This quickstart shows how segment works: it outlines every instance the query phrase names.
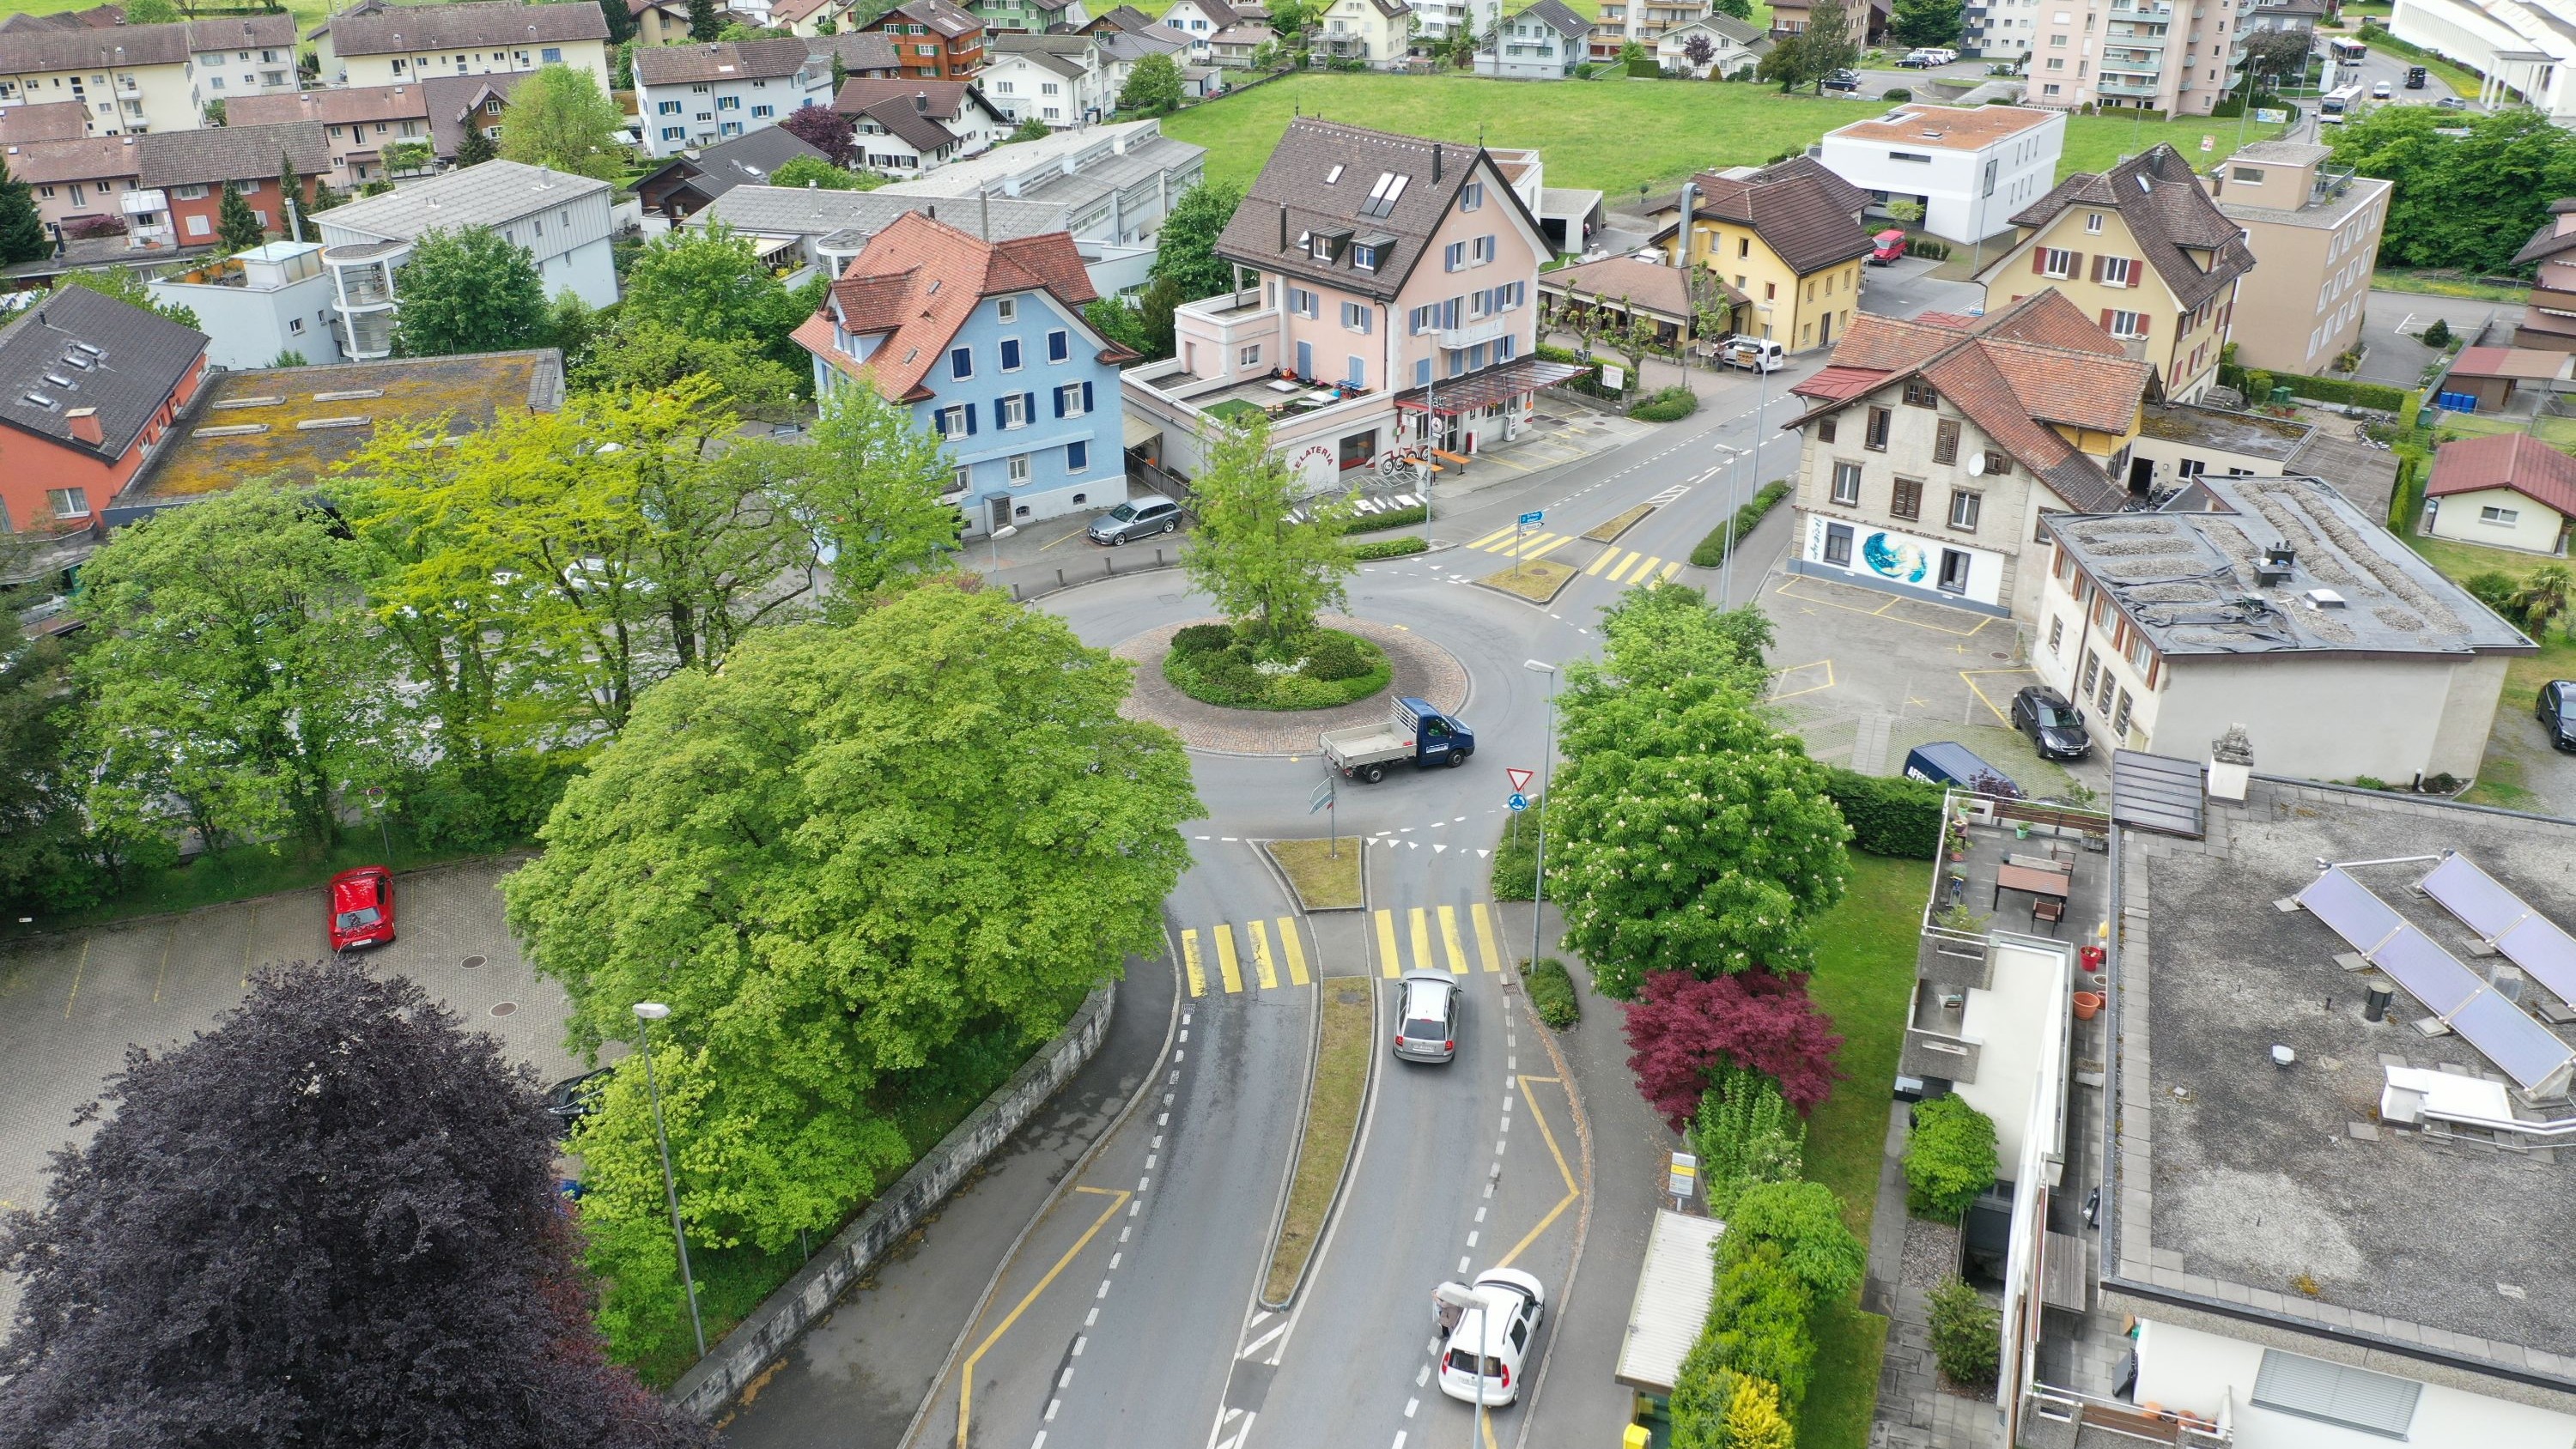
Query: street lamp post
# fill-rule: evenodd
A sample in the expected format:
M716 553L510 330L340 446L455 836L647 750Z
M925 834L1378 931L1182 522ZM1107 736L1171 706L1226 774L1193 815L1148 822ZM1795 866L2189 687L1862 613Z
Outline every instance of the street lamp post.
M1540 950L1540 919L1543 908L1544 886L1544 821L1548 794L1552 787L1553 729L1553 699L1558 672L1557 666L1543 661L1531 660L1525 662L1525 669L1548 676L1546 743L1543 753L1533 900L1532 944L1528 967L1534 968Z
M671 1008L659 1002L638 1002L631 1008L639 1021L641 1045L666 1191L666 1199L677 1246L679 1265L690 1313L699 1358L704 1359L707 1350L676 1192L667 1139L651 1057L649 1035L650 1022L667 1018Z
M1739 509L1743 465L1747 450L1723 443L1713 443L1712 448L1728 456L1728 465L1725 534L1725 552L1721 559L1720 606L1724 607L1731 574L1734 549L1734 523Z
M1018 530L1016 526L1007 524L990 530L988 537L989 555L993 571L998 574L998 542L1004 538L1015 536Z
M1755 425L1750 456L1754 487L1757 492L1763 486L1759 458L1767 422L1768 348L1757 353L1758 400L1754 418ZM1731 510L1728 517L1728 540L1727 553L1721 568L1721 608L1733 608L1732 577L1735 550L1733 532L1735 514ZM1769 302L1756 302L1756 309L1765 318L1764 339L1769 340L1770 331L1767 321L1773 310Z

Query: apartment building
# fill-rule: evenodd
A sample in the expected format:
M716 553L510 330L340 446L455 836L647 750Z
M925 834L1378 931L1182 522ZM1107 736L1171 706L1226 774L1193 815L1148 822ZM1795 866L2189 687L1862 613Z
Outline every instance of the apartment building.
M1062 232L992 243L918 212L901 215L865 243L794 337L812 356L818 396L847 387L871 387L941 437L954 480L943 500L958 507L969 532L979 534L1124 500L1127 491L1117 366L1134 357L1093 332L1081 309L1096 297L1071 237Z
M307 120L324 126L330 162L324 176L335 189L349 190L394 173L384 158L385 148L407 142L428 146L432 163L439 159L432 125L429 87L417 82L400 85L332 88L237 100L227 106L231 126L268 126Z
M2024 102L2054 108L2098 107L2150 109L2177 115L2206 114L2240 83L2251 0L2045 0L2032 11L2033 29L2021 43L2031 50Z
M332 85L368 86L422 81L434 76L476 76L529 71L556 63L589 72L605 92L617 88L606 19L596 4L583 0L524 5L512 0L440 5L392 5L383 0L362 0L361 4L330 17L305 35L315 48L321 76Z
M1090 14L1082 0L969 0L963 7L985 23L989 37L1007 32L1035 34L1058 30L1079 30L1089 22Z
M1175 0L1162 14L1161 23L1189 37L1192 59L1203 63L1212 59L1210 45L1214 36L1234 26L1259 22L1264 14L1258 5L1235 5L1226 0Z
M1869 0L1865 6L1854 0L1847 0L1845 11L1847 33L1858 43L1871 46L1880 44L1892 19L1892 0ZM1802 32L1808 28L1812 8L1808 0L1781 0L1772 7L1771 31L1775 36Z
M30 186L40 220L70 236L145 224L165 207L151 207L139 213L132 208L143 205L139 192L133 134L13 143L1 147L10 179Z
M1793 353L1831 346L1854 322L1861 272L1872 242L1860 219L1870 196L1802 154L1767 167L1700 174L1649 217L1659 225L1652 242L1670 248L1687 224L1687 263L1713 271L1736 295L1734 331L1776 340Z
M1035 118L1056 129L1097 122L1115 109L1117 91L1103 50L1095 38L1075 33L1039 34L1006 33L990 36L984 69L976 77L977 88L1014 122Z
M1990 307L2051 286L2062 291L2130 350L2157 368L2167 398L2191 401L2214 382L2222 348L2229 339L2240 280L2256 266L2238 223L2221 212L2187 162L2169 145L2161 143L2103 173L2075 173L2012 219L2019 240L1995 254L1977 274Z
M986 97L979 85L963 81L916 81L897 78L848 80L832 102L836 109L852 118L864 167L901 176L929 171L990 149L1013 131L1016 118Z
M399 299L399 274L419 236L432 229L488 228L532 252L542 285L549 297L569 289L593 307L606 307L620 296L611 255L611 186L605 182L498 159L404 185L399 191L347 203L313 217L335 285L335 323L342 352L355 361L390 356Z
M811 41L791 37L638 49L633 52L636 100L648 153L658 159L717 144L772 125L796 109L831 104L833 76L829 54L817 54Z
M1539 223L1483 148L1409 137L1310 117L1293 120L1219 240L1216 253L1236 267L1236 289L1176 309L1176 357L1121 374L1131 428L1169 468L1193 476L1226 415L1247 404L1270 415L1272 448L1310 490L1331 488L1400 447L1426 442L1461 455L1512 440L1529 422L1536 394L1577 370L1535 358L1537 267L1551 254Z
M987 150L884 188L879 192L940 202L936 215L973 230L983 204L1007 200L1047 202L1066 208L1065 228L1081 242L1125 247L1151 246L1173 204L1204 178L1207 149L1163 135L1159 119L1098 125Z
M2012 229L2010 218L2050 190L2063 147L2066 120L2063 112L2001 105L1962 107L1907 103L1881 116L1851 123L1825 134L1813 155L1837 176L1871 194L1870 213L1884 217L1891 202L1907 201L1920 208L1922 230L1966 245Z
M906 0L860 28L863 32L884 35L894 46L903 79L967 79L980 70L985 62L987 31L982 20L946 0Z
M1793 425L1802 434L1791 570L2001 617L2037 621L2048 553L2035 542L2043 515L2111 512L2129 497L2120 481L2153 376L2063 295L2043 290L1983 318L1909 321L1863 313L1818 373L1791 388L1808 406Z
M342 361L333 320L334 289L319 243L278 240L220 260L176 266L145 284L155 302L189 307L207 333L206 360L225 370L268 367L289 351L299 354L310 365Z
M1356 62L1374 70L1397 66L1408 53L1411 35L1411 13L1402 0L1333 0L1311 27L1307 36L1311 63Z
M52 294L0 328L0 516L12 533L88 527L149 458L198 387L204 369L206 337L148 311L86 288L71 287Z
M2563 198L2550 204L2550 219L2539 228L2513 259L2516 266L2537 265L2537 275L2523 314L2511 340L2513 347L2538 350L2576 351L2576 198Z
M76 102L81 107L91 136L193 129L205 124L204 109L209 102L297 89L294 23L283 14L228 19L102 28L16 27L0 31L0 105Z
M166 216L179 245L203 245L217 240L222 193L228 186L240 193L264 230L280 235L290 234L289 199L283 192L285 164L291 161L298 177L298 195L290 199L295 208L309 208L315 187L331 166L325 128L319 121L297 121L274 125L221 127L195 131L152 133L136 138L138 184L147 200L156 194L166 199Z
M2240 366L2309 375L2324 374L2343 352L2358 345L2393 182L2357 176L2351 166L2334 164L2330 147L2299 142L2269 141L2242 148L2207 179L2221 212L2241 228L2260 275L2260 284L2240 291L2232 332Z
M1716 13L1708 0L1602 0L1587 38L1588 58L1597 62L1615 61L1628 41L1637 41L1653 52L1664 35Z

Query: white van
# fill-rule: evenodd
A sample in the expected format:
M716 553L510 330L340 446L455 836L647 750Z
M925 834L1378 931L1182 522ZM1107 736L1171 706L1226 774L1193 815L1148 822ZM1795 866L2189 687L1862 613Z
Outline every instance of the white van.
M1723 364L1767 374L1781 370L1786 366L1784 350L1777 341L1744 334L1734 334L1717 344L1717 357Z

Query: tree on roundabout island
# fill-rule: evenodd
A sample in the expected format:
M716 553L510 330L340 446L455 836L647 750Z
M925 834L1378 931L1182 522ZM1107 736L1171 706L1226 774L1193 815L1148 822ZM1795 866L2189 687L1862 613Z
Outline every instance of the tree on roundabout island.
M1349 499L1307 501L1287 464L1272 453L1266 417L1253 413L1227 420L1207 451L1205 468L1193 486L1196 526L1183 543L1180 562L1193 584L1211 597L1230 623L1182 630L1165 662L1165 677L1185 693L1206 702L1237 707L1295 709L1338 706L1384 689L1392 673L1377 647L1351 634L1317 627L1317 614L1346 603L1346 581L1357 571L1358 554L1344 539L1356 511Z

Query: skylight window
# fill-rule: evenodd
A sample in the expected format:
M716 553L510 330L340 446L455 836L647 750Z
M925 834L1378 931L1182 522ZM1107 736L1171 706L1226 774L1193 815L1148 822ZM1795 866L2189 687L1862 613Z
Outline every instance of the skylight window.
M1329 185L1336 184L1339 178L1345 169L1344 165L1338 163L1332 166L1323 180L1323 184Z
M1362 215L1381 219L1391 213L1409 181L1408 177L1394 173L1382 173L1375 184L1369 197L1359 210Z

